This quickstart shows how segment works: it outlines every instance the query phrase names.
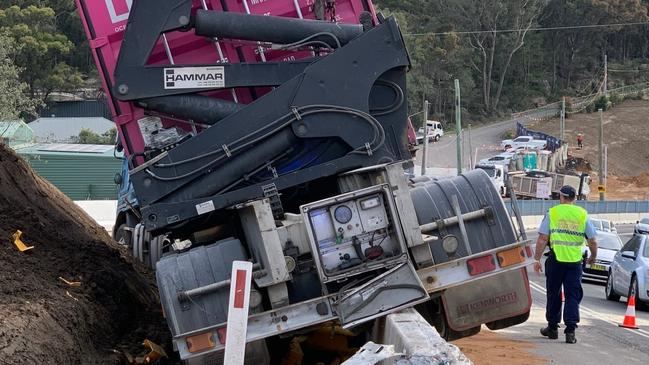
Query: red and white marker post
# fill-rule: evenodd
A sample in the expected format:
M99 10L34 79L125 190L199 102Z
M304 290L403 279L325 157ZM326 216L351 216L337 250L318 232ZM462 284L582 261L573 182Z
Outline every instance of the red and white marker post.
M248 318L252 273L252 263L245 261L234 261L232 267L228 314L226 332L226 338L224 360L224 364L233 365L244 365Z

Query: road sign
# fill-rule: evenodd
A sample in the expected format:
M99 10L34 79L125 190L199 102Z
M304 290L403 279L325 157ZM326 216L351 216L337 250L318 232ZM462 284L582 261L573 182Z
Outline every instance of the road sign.
M226 332L227 334L225 346L224 363L230 365L244 365L244 360L248 319L248 315L252 273L252 263L243 261L233 261L232 269L227 326Z
M601 193L605 193L606 191L606 187L603 185L598 185L598 192Z

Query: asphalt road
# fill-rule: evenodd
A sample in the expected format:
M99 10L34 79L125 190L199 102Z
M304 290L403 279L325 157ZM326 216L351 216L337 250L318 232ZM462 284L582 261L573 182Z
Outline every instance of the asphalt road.
M516 120L514 119L473 129L469 133L468 129L465 129L463 142L464 154L464 166L469 166L469 154L475 157L476 147L478 150L478 160L501 152L498 148L503 134L508 130L514 129L516 125ZM444 136L437 142L428 144L428 157L427 166L432 167L455 168L457 159L456 144L457 139L455 134L449 134ZM423 146L420 145L420 149L417 153L417 162L420 163L423 153ZM470 149L473 152L469 153Z
M552 364L640 364L644 365L649 364L649 312L636 311L636 320L640 330L632 330L618 327L624 317L627 305L625 297L619 302L606 301L604 294L604 285L591 282L583 283L584 296L581 306L581 321L577 332L578 344L565 344L562 332L558 340L550 340L543 337L539 334L539 330L546 325L545 314L546 297L545 292L545 276L534 273L530 268L529 272L533 305L530 318L526 323L500 331L508 337L529 342L535 345L535 353L546 359ZM618 227L623 243L629 239L632 226L626 225ZM529 232L528 238L535 242L537 236L535 232Z

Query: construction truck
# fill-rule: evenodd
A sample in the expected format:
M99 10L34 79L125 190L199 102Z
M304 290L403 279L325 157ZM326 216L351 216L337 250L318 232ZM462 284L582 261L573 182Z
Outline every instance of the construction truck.
M137 258L155 268L162 306L179 356L187 363L218 363L222 357L229 329L228 314L235 308L249 313L244 335L247 363L267 364L272 356L266 341L309 330L329 322L367 332L376 318L413 306L448 339L477 333L483 323L495 330L526 321L532 303L525 267L533 261L529 241L516 231L498 192L483 171L470 172L452 179L408 182L403 171L413 165L408 147L406 74L411 65L397 20L377 14L370 0L195 0L77 0L77 4L120 139L118 146L126 156L124 172L115 178L123 193L116 225L119 241L130 248ZM250 262L252 275L231 277L233 263ZM237 295L229 299L232 285Z
M526 199L559 199L559 191L563 185L568 185L574 187L577 192L577 200L586 200L590 191L590 175L583 173L577 173L571 174L534 170L528 171L516 171L508 173L511 180L512 189L519 198Z

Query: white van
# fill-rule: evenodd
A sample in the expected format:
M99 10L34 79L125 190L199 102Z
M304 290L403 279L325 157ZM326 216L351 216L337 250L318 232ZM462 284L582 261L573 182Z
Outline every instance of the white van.
M429 120L428 122L427 120L428 138L429 142L437 142L444 134L443 128L441 123L437 121L433 121ZM418 130L417 137L417 142L422 144L424 136L424 128L422 127Z

